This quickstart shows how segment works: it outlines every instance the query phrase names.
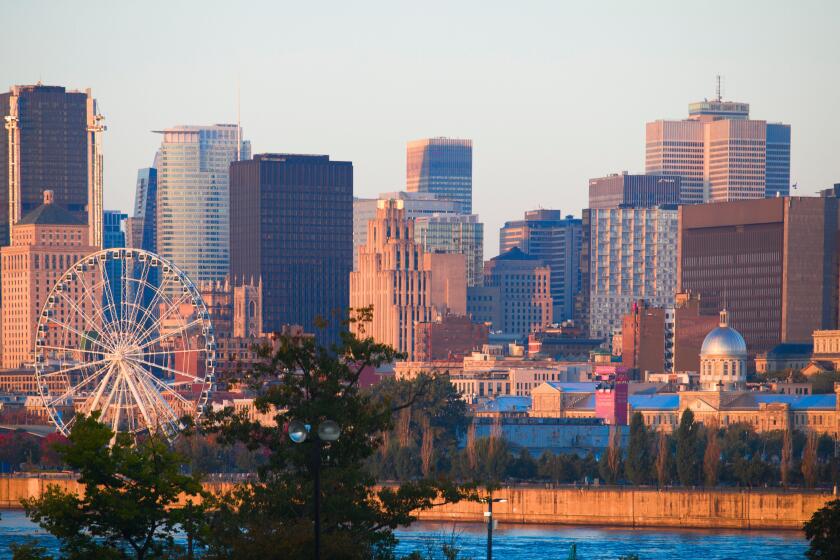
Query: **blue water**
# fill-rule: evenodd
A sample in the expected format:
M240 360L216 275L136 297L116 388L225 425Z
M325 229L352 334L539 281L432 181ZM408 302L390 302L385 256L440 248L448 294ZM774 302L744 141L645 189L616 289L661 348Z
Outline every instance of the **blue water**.
M802 559L808 544L800 532L726 531L623 529L537 525L512 525L500 524L494 532L494 558L506 560L567 560L570 544L576 543L578 560L616 560L620 555L637 554L641 560L699 559L706 560L785 559ZM441 543L453 543L460 548L463 557L478 560L486 558L486 526L479 524L460 524L423 522L397 532L399 540L397 553L404 555L414 551L425 553L431 547L435 552L433 559L443 558L440 552ZM0 515L0 560L10 559L9 543L22 543L28 538L35 538L43 546L55 551L58 545L53 538L28 520L21 510L3 510Z

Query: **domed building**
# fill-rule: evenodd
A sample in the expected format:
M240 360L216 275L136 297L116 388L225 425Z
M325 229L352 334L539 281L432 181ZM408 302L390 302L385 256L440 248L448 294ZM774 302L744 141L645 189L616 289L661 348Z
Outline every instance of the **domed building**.
M747 348L743 336L736 330L728 325L728 314L725 309L720 312L720 321L719 326L711 331L705 338L702 345L700 355L700 382L703 390L730 391L744 388L747 374L746 370Z

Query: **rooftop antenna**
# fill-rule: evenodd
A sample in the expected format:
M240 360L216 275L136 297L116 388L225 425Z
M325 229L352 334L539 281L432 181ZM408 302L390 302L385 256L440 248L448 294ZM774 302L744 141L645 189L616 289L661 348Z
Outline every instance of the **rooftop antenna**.
M241 159L242 146L241 137L241 90L240 75L237 78L237 141L235 161L240 161Z
M716 77L716 97L718 102L722 102L721 81L721 76L719 73Z

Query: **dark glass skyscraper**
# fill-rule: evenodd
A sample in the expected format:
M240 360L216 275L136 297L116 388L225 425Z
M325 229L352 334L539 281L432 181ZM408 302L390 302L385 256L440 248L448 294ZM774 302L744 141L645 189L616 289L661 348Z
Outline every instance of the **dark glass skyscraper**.
M0 115L5 119L5 129L0 136L0 238L0 245L9 245L10 225L42 204L44 190L53 190L56 204L66 209L89 226L91 245L102 246L102 159L98 137L104 129L91 92L67 91L61 86L38 85L12 86L11 91L0 94Z
M407 147L406 188L407 192L426 192L436 195L439 199L455 201L460 204L460 213L472 214L472 141L467 139L430 138L408 142Z
M135 196L135 205L133 217L129 219L128 231L129 243L132 247L139 248L152 252L156 252L157 218L157 171L155 167L138 169Z
M127 214L114 210L106 210L103 214L103 249L126 248L126 236L125 223L128 218ZM112 294L103 294L103 307L108 305L108 299L112 298L118 314L122 311L122 304L124 291L128 286L122 286L122 272L121 261L117 260L107 262L106 271L111 281ZM131 301L131 296L127 296L126 301Z
M327 155L260 154L247 161L232 162L230 170L230 238L231 272L233 279L261 278L263 283L263 327L266 332L279 331L283 325L301 324L307 332L314 332L322 344L336 343L341 326L340 320L349 305L349 275L352 268L353 208L353 167L351 162L330 161ZM329 322L324 330L317 326L319 316Z

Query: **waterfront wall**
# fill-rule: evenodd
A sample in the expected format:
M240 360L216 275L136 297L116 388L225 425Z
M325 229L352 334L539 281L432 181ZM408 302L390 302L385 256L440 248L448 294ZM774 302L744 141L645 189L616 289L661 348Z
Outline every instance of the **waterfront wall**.
M657 489L589 487L584 488L564 487L552 488L529 486L517 486L498 490L493 497L508 499L506 503L494 504L494 518L502 523L593 525L632 527L720 528L741 529L778 529L799 530L815 511L835 497L827 492L756 490L729 490ZM0 476L0 508L20 508L20 499L42 495L49 484L56 484L67 491L80 492L81 488L73 477ZM473 502L461 502L436 507L418 514L422 520L439 521L483 522L486 505ZM212 493L232 489L230 482L211 482L206 485Z

